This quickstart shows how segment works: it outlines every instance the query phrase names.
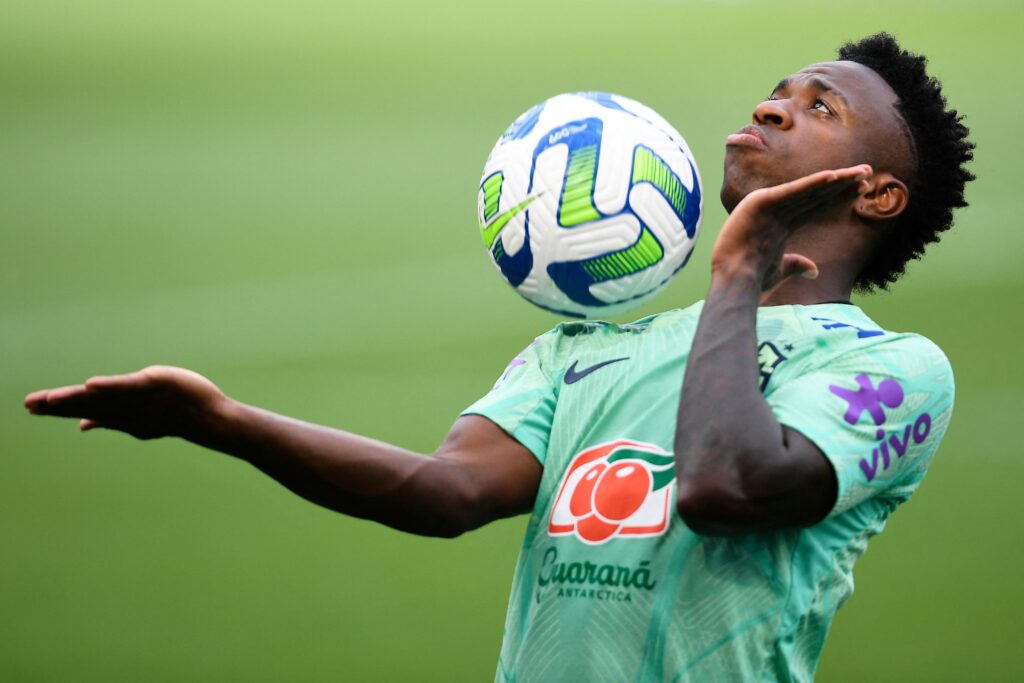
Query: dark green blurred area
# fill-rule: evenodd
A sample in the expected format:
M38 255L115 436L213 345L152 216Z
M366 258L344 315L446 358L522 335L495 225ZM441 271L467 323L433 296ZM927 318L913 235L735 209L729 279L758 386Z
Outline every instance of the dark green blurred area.
M1017 2L807 3L785 2L562 2L489 4L448 2L136 3L6 2L0 24L0 402L0 681L479 681L493 678L511 573L525 519L504 522L454 541L418 539L316 509L241 463L176 442L141 444L119 434L77 434L74 424L29 418L19 405L26 392L158 362L196 368L240 400L430 452L461 409L487 390L512 354L558 320L524 303L497 277L480 244L474 214L480 168L496 137L525 108L558 92L591 89L619 92L656 108L687 137L701 165L708 200L698 253L670 289L631 318L700 299L707 281L707 254L725 214L716 203L724 136L748 121L752 108L783 75L832 56L838 43L885 28L925 55L974 132L977 176L957 226L892 292L860 302L889 329L921 331L939 344L954 363L958 396L953 425L922 488L857 565L857 593L836 619L819 671L820 681L1022 681L1024 531L1017 493L1023 469L1014 425L1022 413L1020 350L1024 292L1020 133L1023 15Z

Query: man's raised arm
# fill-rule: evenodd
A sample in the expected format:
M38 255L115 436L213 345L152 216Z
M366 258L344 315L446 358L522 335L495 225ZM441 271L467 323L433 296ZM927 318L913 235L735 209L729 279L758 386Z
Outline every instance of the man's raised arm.
M486 418L471 415L459 418L432 458L349 433L292 419L235 401L202 375L179 368L155 366L127 375L94 377L84 384L34 392L25 398L25 407L33 414L80 418L80 429L106 428L125 432L141 439L176 436L249 462L300 496L333 510L421 535L453 537L494 520L530 511L541 475L541 466L529 451Z
M731 535L813 524L826 516L837 498L837 484L832 466L818 447L801 433L778 423L758 386L756 314L763 291L791 276L818 277L816 264L803 255L782 253L788 238L796 228L855 194L872 169L859 166L835 171L825 171L774 187L754 191L738 204L723 227L712 254L712 280L688 359L678 413L675 443L678 489L677 510L695 532L712 535Z

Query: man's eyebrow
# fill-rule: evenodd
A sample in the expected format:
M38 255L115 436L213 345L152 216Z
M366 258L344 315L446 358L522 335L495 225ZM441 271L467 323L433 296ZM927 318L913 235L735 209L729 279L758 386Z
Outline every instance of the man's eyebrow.
M849 106L846 99L841 92L826 82L816 77L814 77L808 80L808 85L822 92L829 92L845 106Z
M848 102L841 92L825 81L817 77L812 77L807 81L807 85L821 92L829 92L845 106L848 106ZM781 79L771 92L771 95L788 88L790 84L790 78Z

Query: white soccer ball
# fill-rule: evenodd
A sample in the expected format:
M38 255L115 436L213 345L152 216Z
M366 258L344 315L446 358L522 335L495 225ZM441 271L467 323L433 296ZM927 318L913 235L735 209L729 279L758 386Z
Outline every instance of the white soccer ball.
M643 304L660 291L687 262L697 237L703 209L700 177L694 157L682 136L653 110L631 99L602 92L583 92L552 97L521 115L500 138L485 163L478 199L478 216L484 243L502 276L526 299L545 309L575 318L614 316Z

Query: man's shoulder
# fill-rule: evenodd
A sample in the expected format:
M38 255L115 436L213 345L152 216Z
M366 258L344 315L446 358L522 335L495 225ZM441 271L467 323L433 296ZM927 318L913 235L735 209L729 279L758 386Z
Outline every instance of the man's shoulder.
M826 387L831 383L855 382L861 375L876 381L886 378L913 385L923 385L938 393L952 395L953 377L950 363L940 348L924 335L912 332L899 332L882 327L856 306L845 304L820 304L808 306L769 307L759 319L760 346L758 359L762 378L762 389L768 396L796 381L816 383Z
M887 356L912 356L935 363L949 364L945 354L935 342L920 333L887 329L873 320L860 307L853 305L835 305L823 304L812 306L796 306L796 314L801 320L805 333L818 339L818 346L834 357L879 354Z
M790 381L808 376L821 377L822 386L859 386L864 383L893 380L906 389L947 398L951 404L954 388L954 378L950 362L938 345L921 333L889 330L878 324L857 307L848 306L809 306L798 312L802 320L807 352L795 362L787 375L780 376L780 380Z
M837 345L837 352L845 356L862 354L867 355L881 355L890 357L913 356L923 360L948 364L948 360L939 346L929 338L919 333L884 330L884 334L868 339L851 339L842 344Z

